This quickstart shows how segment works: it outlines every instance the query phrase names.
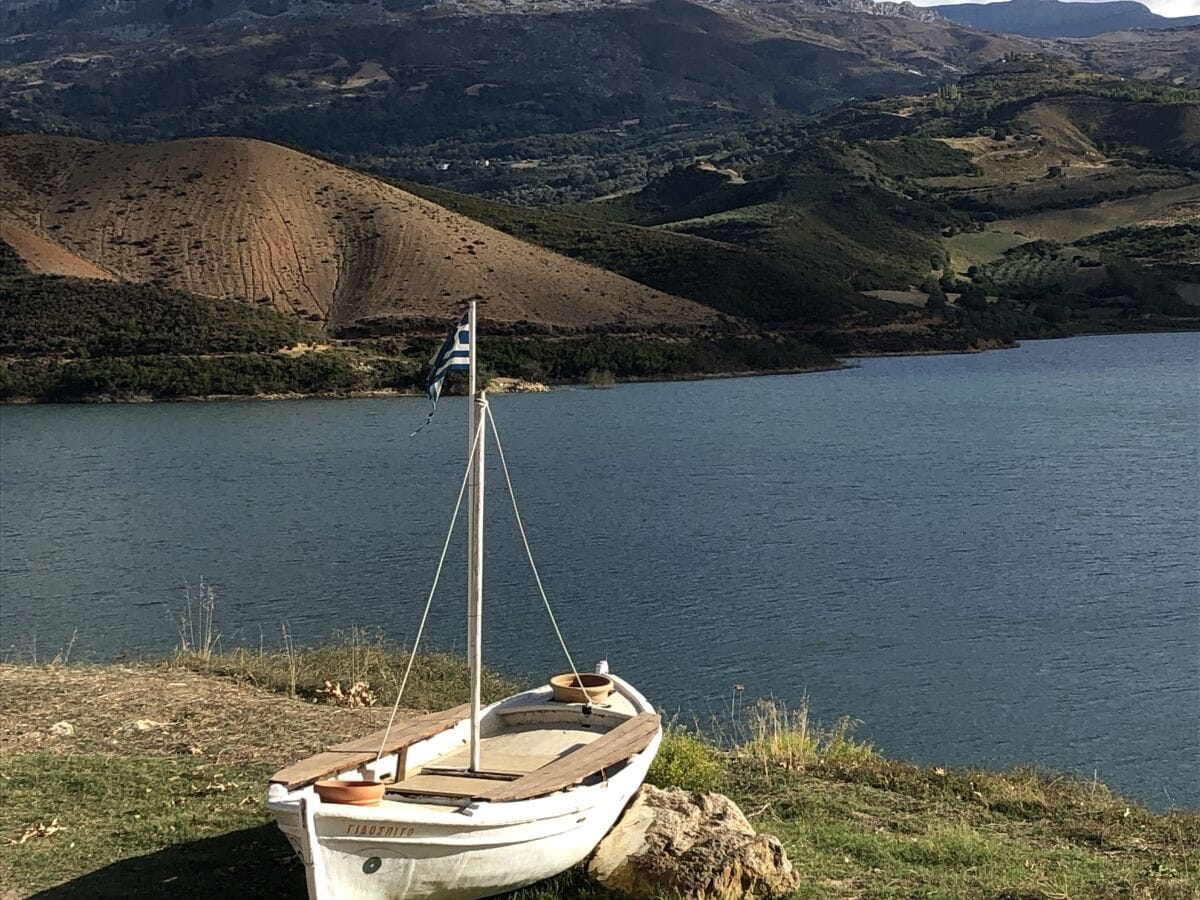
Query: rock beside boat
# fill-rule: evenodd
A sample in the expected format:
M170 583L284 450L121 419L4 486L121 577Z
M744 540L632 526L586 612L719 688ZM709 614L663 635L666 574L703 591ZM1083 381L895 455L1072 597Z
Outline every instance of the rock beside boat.
M588 863L588 875L607 888L638 898L657 898L665 895L708 900L782 895L798 889L800 880L777 837L756 833L738 806L730 798L714 793L701 794L678 789L666 790L644 785Z

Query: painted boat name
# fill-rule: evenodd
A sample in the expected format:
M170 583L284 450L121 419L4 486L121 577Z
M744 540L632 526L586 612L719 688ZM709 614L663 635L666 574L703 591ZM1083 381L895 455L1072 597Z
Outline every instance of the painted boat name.
M415 833L415 828L411 827L384 825L347 824L346 829L346 835L381 837L412 837Z

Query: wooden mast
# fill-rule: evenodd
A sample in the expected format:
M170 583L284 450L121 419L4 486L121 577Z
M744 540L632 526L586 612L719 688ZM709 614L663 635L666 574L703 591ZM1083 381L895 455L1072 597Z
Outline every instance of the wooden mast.
M476 301L471 301L469 308L469 416L468 453L474 447L474 454L471 458L469 480L468 617L468 651L470 667L470 722L469 767L471 771L480 771L480 719L481 697L483 560L484 464L485 441L482 434L486 427L484 390L477 387L477 354L478 338Z

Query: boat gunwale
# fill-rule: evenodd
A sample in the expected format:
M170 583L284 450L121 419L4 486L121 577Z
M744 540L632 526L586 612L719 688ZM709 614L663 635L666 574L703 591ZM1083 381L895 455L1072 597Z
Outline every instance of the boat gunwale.
M334 817L369 824L385 824L452 825L456 827L503 827L542 820L537 808L543 804L555 808L568 796L579 800L564 808L562 814L576 813L595 807L601 798L596 791L604 791L610 783L622 781L622 776L633 761L648 753L655 755L662 737L661 717L657 730L645 747L628 757L619 771L593 785L577 783L528 798L500 801L414 795L410 797L388 797L377 806L362 807L320 803L311 784L288 790L279 784L271 785L277 791L274 798L268 795L267 809L277 815L299 815L301 800L320 804L314 813L321 818ZM637 714L654 711L652 704L627 682L616 676L610 676L621 694L631 703ZM484 710L489 711L516 697L536 693L544 688L536 688L499 701ZM402 807L408 813L402 818L395 815ZM338 773L345 775L358 769ZM464 818L464 811L469 811L469 817Z

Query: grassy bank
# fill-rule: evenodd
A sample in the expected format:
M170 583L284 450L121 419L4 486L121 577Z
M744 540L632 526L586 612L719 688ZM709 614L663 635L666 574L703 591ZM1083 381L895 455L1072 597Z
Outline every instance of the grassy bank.
M208 639L186 641L175 659L154 663L90 665L0 665L0 880L4 897L198 897L305 896L302 870L262 809L265 779L276 767L350 736L381 727L407 655L356 631L321 647L219 653ZM1200 812L1155 814L1095 783L1029 770L995 772L924 767L889 759L854 739L847 722L825 730L797 714L764 703L729 727L722 745L672 727L650 776L656 784L725 792L737 800L759 829L779 835L805 882L797 898L1151 898L1192 900L1200 884ZM420 710L458 702L466 696L466 669L455 657L436 655L418 659L404 704ZM611 896L570 873L520 893L523 900ZM514 689L513 682L490 674L484 691L494 698Z

